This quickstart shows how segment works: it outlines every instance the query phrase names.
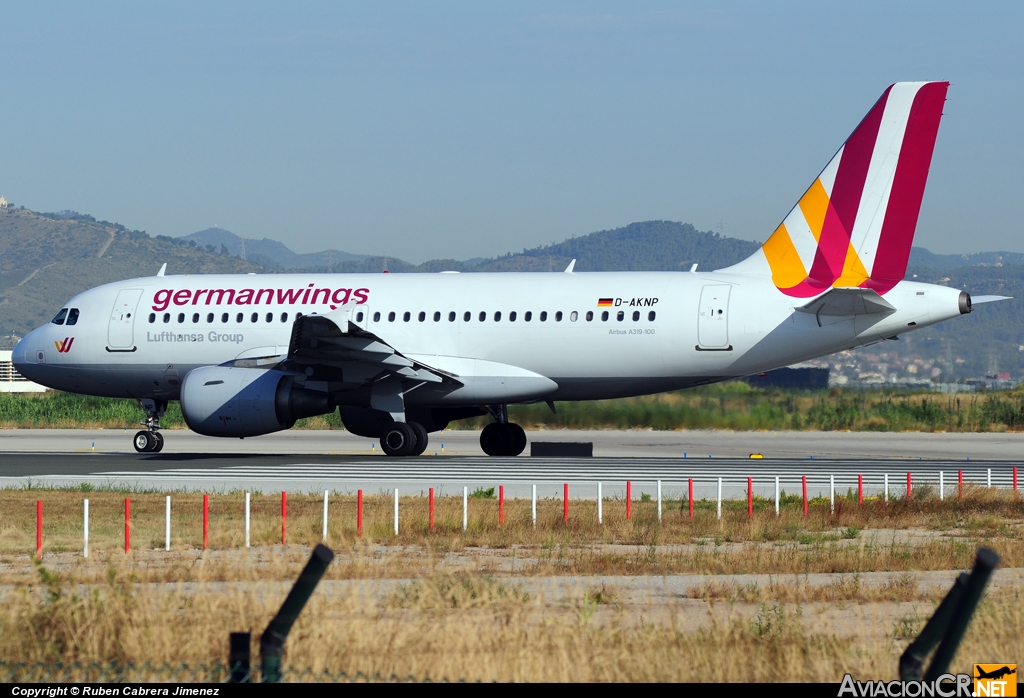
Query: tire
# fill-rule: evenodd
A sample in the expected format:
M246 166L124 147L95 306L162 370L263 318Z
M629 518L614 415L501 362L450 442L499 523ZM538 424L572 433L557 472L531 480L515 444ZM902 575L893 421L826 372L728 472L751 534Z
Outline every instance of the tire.
M505 424L494 422L486 426L481 433L480 440L480 444L483 451L490 456L504 456L510 454L513 443L513 438L510 431Z
M527 443L527 437L524 430L520 425L513 423L507 423L507 427L511 437L511 444L508 455L513 456L518 456L525 450Z
M422 455L425 451L429 442L429 437L426 428L417 422L408 422L407 424L411 427L415 435L415 444L409 455L416 456Z
M146 431L138 431L133 439L133 446L137 452L151 452L155 444L155 440L150 432Z
M156 453L161 452L164 446L164 438L160 432L154 432L153 435L155 441L154 445L151 450L152 452Z
M382 449L387 455L396 457L410 455L415 447L416 443L416 434L412 427L403 422L395 422L383 434L380 441Z

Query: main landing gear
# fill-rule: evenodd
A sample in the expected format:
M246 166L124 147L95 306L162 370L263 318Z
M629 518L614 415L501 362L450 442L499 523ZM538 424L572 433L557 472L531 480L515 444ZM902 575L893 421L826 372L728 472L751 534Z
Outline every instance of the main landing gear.
M425 451L428 444L428 434L425 427L416 422L394 422L383 434L380 440L382 449L388 456L419 456Z
M140 399L139 403L146 414L146 419L139 423L147 428L136 433L133 439L133 444L136 451L142 453L156 453L161 451L164 445L164 437L159 433L160 425L160 419L166 411L167 401L157 401L150 399Z

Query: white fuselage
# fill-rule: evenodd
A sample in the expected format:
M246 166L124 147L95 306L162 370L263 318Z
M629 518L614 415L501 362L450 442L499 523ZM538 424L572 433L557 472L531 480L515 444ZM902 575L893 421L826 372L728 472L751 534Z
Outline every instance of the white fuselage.
M296 313L345 318L382 339L408 358L468 378L480 366L508 365L552 380L548 394L526 396L533 400L589 400L655 393L751 374L875 342L960 315L958 289L902 281L884 296L895 312L828 319L795 309L812 299L794 299L779 292L768 276L725 272L653 272L570 273L197 275L148 277L104 285L75 296L65 307L79 310L76 325L47 324L31 332L17 346L12 359L21 374L48 387L91 395L176 400L185 374L198 367L217 365L240 358L286 354ZM461 402L516 402L475 393ZM415 390L405 400L417 403Z

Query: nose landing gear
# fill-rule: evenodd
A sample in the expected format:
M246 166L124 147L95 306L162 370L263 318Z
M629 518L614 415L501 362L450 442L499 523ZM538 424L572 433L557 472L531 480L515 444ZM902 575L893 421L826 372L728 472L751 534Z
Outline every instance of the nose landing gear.
M161 451L164 445L164 437L158 432L161 427L160 419L166 411L167 401L157 401L150 399L140 399L139 403L146 414L146 419L139 423L147 428L136 433L133 439L133 445L136 451L142 453L156 453Z
M525 432L520 425L508 421L507 404L487 408L497 421L488 425L481 431L480 442L482 450L489 456L518 456L524 451L527 444L527 438Z

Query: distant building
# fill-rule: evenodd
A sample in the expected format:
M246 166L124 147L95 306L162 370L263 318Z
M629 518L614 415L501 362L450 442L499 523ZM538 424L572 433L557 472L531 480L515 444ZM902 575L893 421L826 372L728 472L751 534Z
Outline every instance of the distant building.
M8 208L8 203L6 199L2 196L0 196L0 209L4 209L4 210Z
M8 350L0 350L0 393L14 393L45 392L48 388L30 381L19 374L14 367L11 360L12 356L12 351Z
M829 369L812 367L786 367L746 377L744 380L753 387L772 387L786 389L805 389L809 390L826 389L829 385Z

